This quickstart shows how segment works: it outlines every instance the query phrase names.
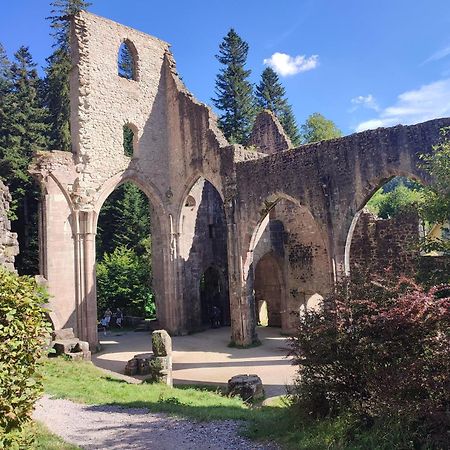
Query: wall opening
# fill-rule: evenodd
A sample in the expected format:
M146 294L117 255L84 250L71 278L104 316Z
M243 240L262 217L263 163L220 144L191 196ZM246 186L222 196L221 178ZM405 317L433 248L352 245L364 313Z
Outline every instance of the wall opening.
M322 295L328 293L332 285L332 270L324 234L309 210L295 201L287 198L272 199L272 206L254 230L246 263L248 268L247 283L248 301L254 304L256 321L263 325L281 326L283 332L291 334L297 327L297 316L301 306L315 293ZM267 208L267 201L263 207Z
M132 158L135 154L135 149L137 145L137 131L136 127L130 124L125 124L123 127L123 148L124 154L128 157Z
M281 318L281 308L283 293L283 282L281 268L278 261L273 253L268 253L259 260L255 268L254 288L255 296L255 303L257 314L258 324L263 326L278 327L282 327Z
M345 257L346 273L355 276L362 275L367 272L382 276L388 271L398 274L414 275L417 258L419 254L418 244L430 230L430 225L420 220L418 213L419 206L424 201L423 186L416 181L403 177L395 177L382 183L355 216L348 232Z
M137 54L136 50L134 46L130 41L126 40L121 44L119 48L118 59L118 76L130 80L137 80Z
M227 226L222 198L214 186L201 176L192 186L183 201L180 213L180 228L179 251L181 268L183 276L183 290L186 315L190 330L201 329L212 325L211 318L213 305L220 310L220 325L230 325L230 314L228 286Z
M114 190L107 199L100 210L97 228L96 248L97 262L96 268L97 282L97 310L99 320L109 315L111 320L110 326L120 326L116 322L117 316L124 314L125 323L133 326L143 319L155 319L157 312L153 289L152 268L152 209L147 195L143 192L132 182L125 182Z
M214 328L224 325L225 319L224 313L227 309L227 304L228 300L224 286L223 280L219 270L214 267L209 267L203 274L200 280L200 292L201 314L201 319L202 325L210 326Z

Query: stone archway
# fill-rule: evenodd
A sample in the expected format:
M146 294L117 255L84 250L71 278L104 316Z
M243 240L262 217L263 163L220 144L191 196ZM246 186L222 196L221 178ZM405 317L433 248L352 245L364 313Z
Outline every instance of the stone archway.
M255 296L255 304L257 317L257 321L262 325L266 325L272 327L282 327L282 313L285 305L284 290L284 285L281 267L275 255L271 252L263 256L256 265L255 270L254 286Z

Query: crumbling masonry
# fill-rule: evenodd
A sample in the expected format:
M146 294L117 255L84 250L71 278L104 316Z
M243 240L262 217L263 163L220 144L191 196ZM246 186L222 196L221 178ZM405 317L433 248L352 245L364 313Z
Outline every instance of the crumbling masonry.
M52 319L56 329L73 327L78 337L95 346L97 342L97 319L95 265L95 241L98 215L103 203L115 188L125 181L132 181L147 194L152 206L153 278L160 326L175 334L197 329L205 322L205 309L218 304L224 322L230 322L233 342L247 346L257 338L255 330L259 310L265 301L269 323L289 332L295 325L295 317L290 313L317 304L335 280L349 270L350 244L356 217L375 190L393 176L407 176L427 182L417 165L419 153L428 152L438 139L440 127L450 125L450 119L439 119L416 125L374 130L293 149L276 119L267 111L258 117L252 136L250 150L228 143L218 128L215 117L207 107L195 100L180 81L168 43L84 11L72 20L71 126L73 153L57 151L41 152L36 156L31 171L41 182L43 193L41 225L41 272L47 279L51 294ZM124 41L133 52L135 66L134 79L119 78L117 70L118 49ZM133 157L125 156L123 148L123 125L128 125L135 133Z

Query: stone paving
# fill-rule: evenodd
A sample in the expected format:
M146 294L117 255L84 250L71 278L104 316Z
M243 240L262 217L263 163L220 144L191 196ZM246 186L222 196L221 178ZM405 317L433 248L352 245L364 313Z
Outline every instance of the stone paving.
M173 336L173 374L174 384L204 384L225 385L232 376L240 374L257 374L262 380L267 397L271 397L284 394L286 385L291 383L295 375L295 367L291 365L290 358L286 358L287 350L286 338L280 335L280 328L261 327L257 329L262 345L254 348L242 349L228 347L231 332L229 327L225 327L185 336ZM102 351L92 357L93 363L99 367L123 374L126 363L136 354L151 352L151 337L149 333L143 332L123 332L112 330L105 336L101 336Z

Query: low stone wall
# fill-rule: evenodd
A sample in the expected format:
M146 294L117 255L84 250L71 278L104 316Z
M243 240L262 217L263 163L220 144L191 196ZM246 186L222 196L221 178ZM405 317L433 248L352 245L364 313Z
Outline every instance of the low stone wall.
M1 180L0 183L0 265L14 271L14 265L15 257L19 252L19 248L16 233L11 232L11 223L8 217L9 206L11 201L11 196L8 189Z
M369 270L376 273L383 274L386 269L390 269L394 272L409 275L414 275L417 266L419 235L419 219L416 213L405 213L391 219L382 219L364 209L359 218L354 231L350 251L350 264L351 270Z

